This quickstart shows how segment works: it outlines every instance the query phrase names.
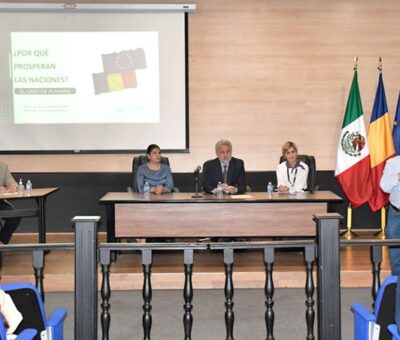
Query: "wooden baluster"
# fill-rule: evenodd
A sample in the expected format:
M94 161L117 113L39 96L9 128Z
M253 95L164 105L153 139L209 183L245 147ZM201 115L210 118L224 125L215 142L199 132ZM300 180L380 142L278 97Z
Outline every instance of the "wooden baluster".
M33 252L33 262L35 281L35 285L39 292L42 298L43 302L45 302L45 295L43 285L43 280L44 276L43 272L44 264L44 251L42 250L36 250L34 251Z
M264 263L266 272L265 291L265 295L266 299L265 304L266 306L265 319L267 334L266 340L274 340L273 330L274 324L274 312L273 307L274 303L273 299L274 291L273 277L274 253L274 247L264 247Z
M305 315L306 317L307 331L307 335L306 340L315 340L314 331L314 327L315 315L314 304L315 302L313 298L314 292L314 287L315 289L313 278L313 265L315 261L315 246L306 246L305 249L306 276L306 284L305 288L306 298L306 311Z
M185 340L191 340L191 334L193 322L193 317L191 312L193 307L191 302L193 298L192 273L193 263L193 249L184 249L184 263L185 281L183 294L185 302L184 307L183 305L184 310L184 314L183 319L184 328Z
M372 265L373 281L372 289L373 307L374 307L376 299L380 286L381 286L380 277L382 258L382 248L381 244L376 246L371 246L370 249L370 253Z
M150 340L150 335L152 323L151 308L152 289L151 284L151 275L152 257L152 253L151 249L143 249L142 252L142 264L144 277L144 281L143 285L142 294L144 302L143 309L144 313L143 315L142 322L144 334L144 340Z
M226 340L234 340L233 334L234 320L234 315L233 308L234 304L233 301L234 289L232 276L233 270L233 248L224 249L224 255L225 277L225 286L224 290L225 294L225 305L226 309L225 313L226 335Z
M102 311L101 315L102 335L102 340L109 340L109 332L111 320L111 316L109 312L110 306L109 300L111 296L111 291L109 278L110 272L110 264L111 256L109 250L100 249L100 260L102 271L102 280L101 293L102 301L101 305Z

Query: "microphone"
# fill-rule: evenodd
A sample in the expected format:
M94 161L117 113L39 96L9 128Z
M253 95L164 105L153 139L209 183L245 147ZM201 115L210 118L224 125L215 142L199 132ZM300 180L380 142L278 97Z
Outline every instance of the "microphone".
M196 175L200 172L201 168L201 167L199 164L194 171L193 174Z
M195 184L195 194L190 197L195 198L200 198L203 196L198 193L199 187L199 183L198 185L199 180L198 176L201 169L201 167L199 164L195 169L193 173L194 174Z

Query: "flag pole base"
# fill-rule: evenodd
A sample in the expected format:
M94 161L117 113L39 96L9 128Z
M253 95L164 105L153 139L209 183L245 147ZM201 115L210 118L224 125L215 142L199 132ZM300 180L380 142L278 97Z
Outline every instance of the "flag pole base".
M376 236L382 239L385 239L386 235L385 236L385 231L383 229L379 229L381 230L377 232L373 235Z
M343 230L340 234L341 237L344 238L348 239L348 240L354 237L358 237L358 234L354 232L350 229L345 229L347 230Z

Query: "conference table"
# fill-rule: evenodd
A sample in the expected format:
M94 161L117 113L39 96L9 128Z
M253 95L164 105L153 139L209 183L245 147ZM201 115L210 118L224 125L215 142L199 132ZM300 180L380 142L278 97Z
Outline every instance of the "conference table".
M32 189L30 192L26 190L22 193L8 193L0 194L0 200L6 200L11 202L20 200L35 199L36 203L36 207L27 209L16 208L11 210L0 210L0 218L4 218L19 217L23 218L28 217L38 217L38 223L39 243L46 243L46 200L49 195L59 190L58 186L52 188L44 188Z
M330 212L335 212L337 203L342 203L342 198L330 191L317 191L292 194L286 194L259 192L251 192L241 195L225 195L219 199L216 195L202 193L200 197L194 198L194 193L175 193L160 195L151 194L150 198L145 198L144 194L129 192L108 192L98 202L106 206L107 218L107 242L115 242L117 238L133 237L142 238L165 237L196 237L275 237L298 236L315 236L316 230L312 215Z

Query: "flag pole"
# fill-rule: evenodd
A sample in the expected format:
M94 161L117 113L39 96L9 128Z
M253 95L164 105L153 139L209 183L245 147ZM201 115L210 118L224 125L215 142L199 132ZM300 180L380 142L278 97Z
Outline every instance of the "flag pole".
M351 228L352 224L352 209L350 201L347 210L347 229L345 233L344 233L346 238L349 239L351 238L352 234ZM359 57L355 56L354 61L353 71L357 71L358 65L358 58Z
M386 215L386 211L384 206L380 209L381 213L381 226L380 231L376 233L376 236L378 236L382 238L385 236ZM379 60L377 70L378 68L379 73L382 74L382 60L381 56L379 56Z
M381 211L381 228L377 235L378 236L382 238L386 237L385 236L386 217L386 211L385 207L382 207L380 211ZM378 70L381 75L382 72L382 59L380 55L379 57Z
M378 67L377 68L380 74L382 73L382 60L381 56L379 56L379 60Z
M352 208L350 202L349 205L347 209L347 231L346 236L349 237L351 236L352 217Z
M381 213L381 227L380 231L375 234L377 236L383 238L385 238L386 220L386 207L383 207L380 209ZM377 70L378 68L379 73L382 74L382 58L383 57L379 56L379 60Z
M342 235L343 235L347 238L345 239L350 239L354 236L358 236L351 230L352 228L352 210L351 203L349 203L347 210L347 226L346 231L341 234Z
M351 229L352 223L352 209L350 201L347 210L347 227L346 232L343 233L347 239L350 239L353 233ZM353 70L354 72L357 71L358 65L358 58L356 55L354 58L354 63Z
M377 236L383 239L384 238L385 238L386 220L386 214L387 212L386 207L382 207L380 211L381 211L381 227L380 231L375 234Z

